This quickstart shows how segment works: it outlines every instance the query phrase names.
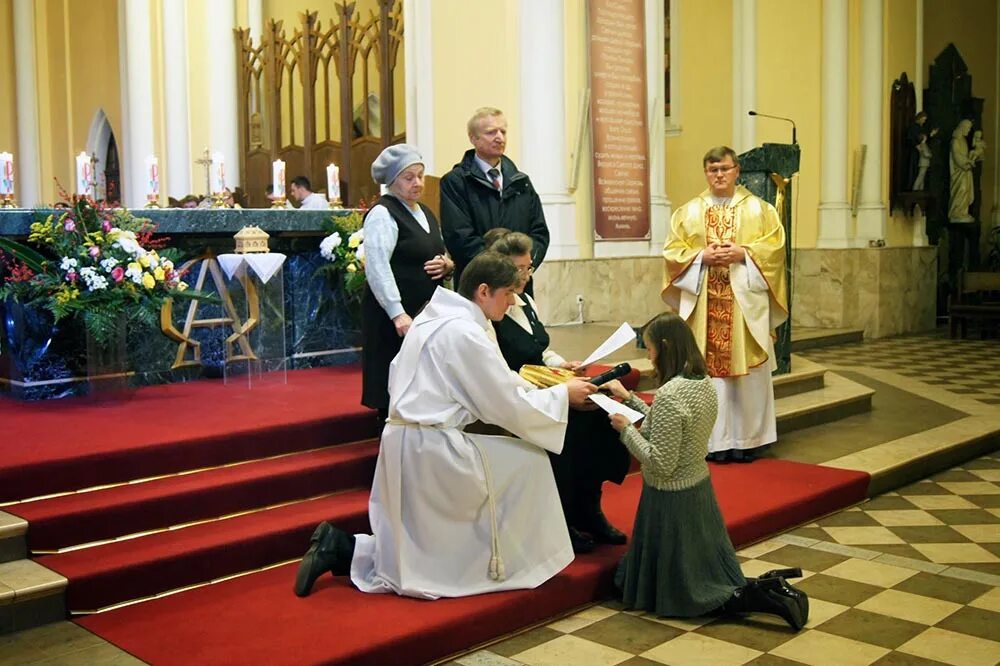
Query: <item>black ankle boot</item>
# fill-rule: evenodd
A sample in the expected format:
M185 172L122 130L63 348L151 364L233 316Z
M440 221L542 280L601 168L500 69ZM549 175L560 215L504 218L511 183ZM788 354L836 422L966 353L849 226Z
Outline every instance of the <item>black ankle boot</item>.
M722 607L723 612L738 614L758 612L776 615L785 620L797 632L808 622L808 599L807 595L789 584L781 577L774 578L748 579L747 585L734 591L733 597Z
M758 576L758 579L777 578L779 577L787 580L802 577L802 569L795 567L790 568L770 570Z
M311 544L298 569L294 590L297 596L304 597L309 594L316 580L328 570L334 575L344 575L349 573L354 547L355 537L333 527L329 522L323 522L315 530L311 538Z
M596 543L590 537L571 526L568 526L569 535L572 547L575 554L585 554L593 551Z
M619 545L626 544L627 538L625 534L610 524L601 508L601 491L599 490L595 493L591 493L577 513L579 517L575 524L577 528L590 534L596 543Z

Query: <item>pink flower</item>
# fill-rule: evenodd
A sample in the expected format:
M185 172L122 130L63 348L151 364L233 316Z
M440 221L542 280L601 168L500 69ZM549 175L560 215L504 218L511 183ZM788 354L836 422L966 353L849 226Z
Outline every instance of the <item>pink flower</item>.
M125 269L121 266L117 266L111 271L111 275L113 279L117 284L123 281L125 274Z
M74 271L69 271L66 275L66 280L72 283L75 283L77 279L77 273Z
M112 225L110 221L106 220L105 219L102 223L101 228L102 226L102 231L106 233L110 232L112 228Z
M101 250L99 246L94 245L88 249L88 253L92 258L96 258L101 255Z
M71 219L66 219L64 223L64 230L67 232L72 232L76 229L75 221Z

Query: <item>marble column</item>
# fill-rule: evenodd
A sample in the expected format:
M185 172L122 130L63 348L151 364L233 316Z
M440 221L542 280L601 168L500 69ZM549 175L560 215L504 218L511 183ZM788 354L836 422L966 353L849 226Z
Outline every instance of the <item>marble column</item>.
M40 155L36 74L34 0L13 0L13 18L17 135L17 144L15 158L15 199L21 207L34 207L41 203L40 174Z
M856 243L865 246L871 240L885 239L887 230L887 209L883 194L882 182L883 122L884 97L883 88L883 0L868 0L861 3L861 21L860 40L861 44L860 117L860 141L866 148L861 184L861 195L857 216Z
M566 136L563 129L566 125L565 96L565 20L562 0L520 0L520 59L521 109L511 128L511 135L521 142L519 167L528 174L542 202L550 235L547 259L575 259L580 254L576 236L576 219L575 200L569 195Z
M236 26L236 12L234 0L213 0L204 4L204 18L206 22L208 60L205 64L208 70L209 141L211 152L220 152L224 155L226 187L232 190L241 184L239 151L237 99L237 65L233 30Z
M166 185L165 191L169 196L179 199L193 192L191 178L192 162L190 146L188 95L186 13L185 2L162 2L162 41L163 47L165 150L161 163Z
M915 109L918 113L923 110L923 102L924 74L925 70L924 59L924 0L915 0L915 28L916 32L915 39L915 53L914 74L912 80L915 90ZM997 16L1000 17L1000 11ZM1000 66L1000 60L997 65Z
M755 109L757 72L756 59L756 38L757 4L756 0L733 0L733 49L733 147L738 154L756 147L755 126L754 119L748 115L748 111Z
M126 119L125 123L122 194L122 203L127 207L142 207L146 202L148 174L145 160L155 152L154 146L152 77L152 58L149 46L151 41L151 0L128 0L121 5L124 12L124 34L125 54L123 59L124 73L124 108Z
M403 4L405 34L404 45L407 142L417 147L424 159L425 170L429 174L440 176L445 175L436 170L435 151L433 65L432 0L406 0Z
M649 165L650 217L650 236L648 255L659 256L662 252L671 213L671 203L666 192L665 147L665 87L662 48L665 28L664 3L660 0L645 0L646 22L646 49L648 101Z
M851 229L851 214L847 197L847 167L848 141L847 130L848 108L848 0L822 0L822 61L821 72L822 116L822 149L821 158L818 248L846 248L852 246Z
M248 27L252 41L255 45L259 44L262 36L264 23L263 10L263 0L246 0L248 21Z

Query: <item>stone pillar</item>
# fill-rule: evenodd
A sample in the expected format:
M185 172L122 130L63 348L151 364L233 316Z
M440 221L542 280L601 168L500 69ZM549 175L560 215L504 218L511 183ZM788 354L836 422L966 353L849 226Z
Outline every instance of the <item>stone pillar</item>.
M665 177L665 85L663 73L663 56L661 46L664 42L664 3L660 0L645 0L646 22L646 72L649 95L647 105L649 144L650 237L648 253L653 256L659 256L662 252L671 213L671 203L667 195Z
M41 204L40 171L40 156L36 75L34 0L13 0L13 19L17 131L17 143L15 159L15 199L21 207L33 207Z
M752 149L756 144L754 119L748 115L748 110L754 110L756 105L756 82L757 78L756 55L756 37L757 5L756 0L733 0L733 49L733 147L738 154Z
M520 59L521 109L511 126L511 134L519 140L521 148L519 166L530 178L542 202L550 234L547 259L566 259L579 257L575 223L576 219L575 201L568 192L567 165L565 94L565 55L564 40L565 24L562 0L520 0Z
M924 0L915 0L916 5L915 10L916 15L915 24L916 35L915 36L915 60L914 75L912 79L915 90L915 109L917 113L923 110L924 67Z
M190 150L187 61L186 11L184 2L162 2L162 40L163 46L165 151L160 162L165 177L166 193L170 196L179 199L193 192L191 178L192 160Z
M883 0L868 0L861 3L861 26L860 137L861 143L867 147L861 182L861 199L858 208L856 242L860 245L867 245L869 240L885 239L887 228L887 209L883 194L882 182L883 120L884 99L883 86Z
M235 45L233 30L236 26L235 0L214 0L204 4L204 16L207 28L208 78L209 138L211 152L221 152L224 156L226 185L231 191L241 183L240 174L237 104L237 69Z
M122 204L127 207L143 207L146 202L146 185L148 178L145 159L154 154L154 146L152 76L152 58L149 46L151 41L151 0L128 0L121 5L124 12L124 33L125 53L123 58L124 74L124 108L126 119L124 126L126 130L123 143L124 150L122 174Z
M851 215L847 197L847 165L846 158L848 151L847 122L848 116L848 0L823 0L822 27L822 65L821 69L822 113L822 147L821 161L818 248L845 248L851 246Z
M255 45L259 45L262 36L264 23L263 10L263 0L246 0L247 4L248 27L252 41Z
M436 170L435 147L432 45L432 0L406 0L403 5L405 33L404 46L406 105L406 126L407 142L417 147L423 156L426 173L438 176L445 175Z

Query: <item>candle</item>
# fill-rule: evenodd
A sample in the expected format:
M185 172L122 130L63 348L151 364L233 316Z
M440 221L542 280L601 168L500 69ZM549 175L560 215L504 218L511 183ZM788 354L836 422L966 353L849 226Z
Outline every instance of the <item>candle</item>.
M340 190L339 167L334 164L329 164L327 167L327 193L329 201L340 201Z
M92 194L91 190L93 181L93 166L91 162L91 158L84 151L76 156L76 166L77 194L81 196L88 196Z
M14 173L13 154L6 152L0 152L0 196L13 196L14 192Z
M155 200L159 198L158 159L153 155L146 157L146 169L148 178L147 187L147 199L151 200Z
M222 193L225 189L225 181L224 158L223 154L219 152L214 152L211 157L211 164L210 171L211 175L210 184L212 194Z
M272 196L275 198L285 199L285 162L282 160L275 160L272 164L272 183L273 187Z

